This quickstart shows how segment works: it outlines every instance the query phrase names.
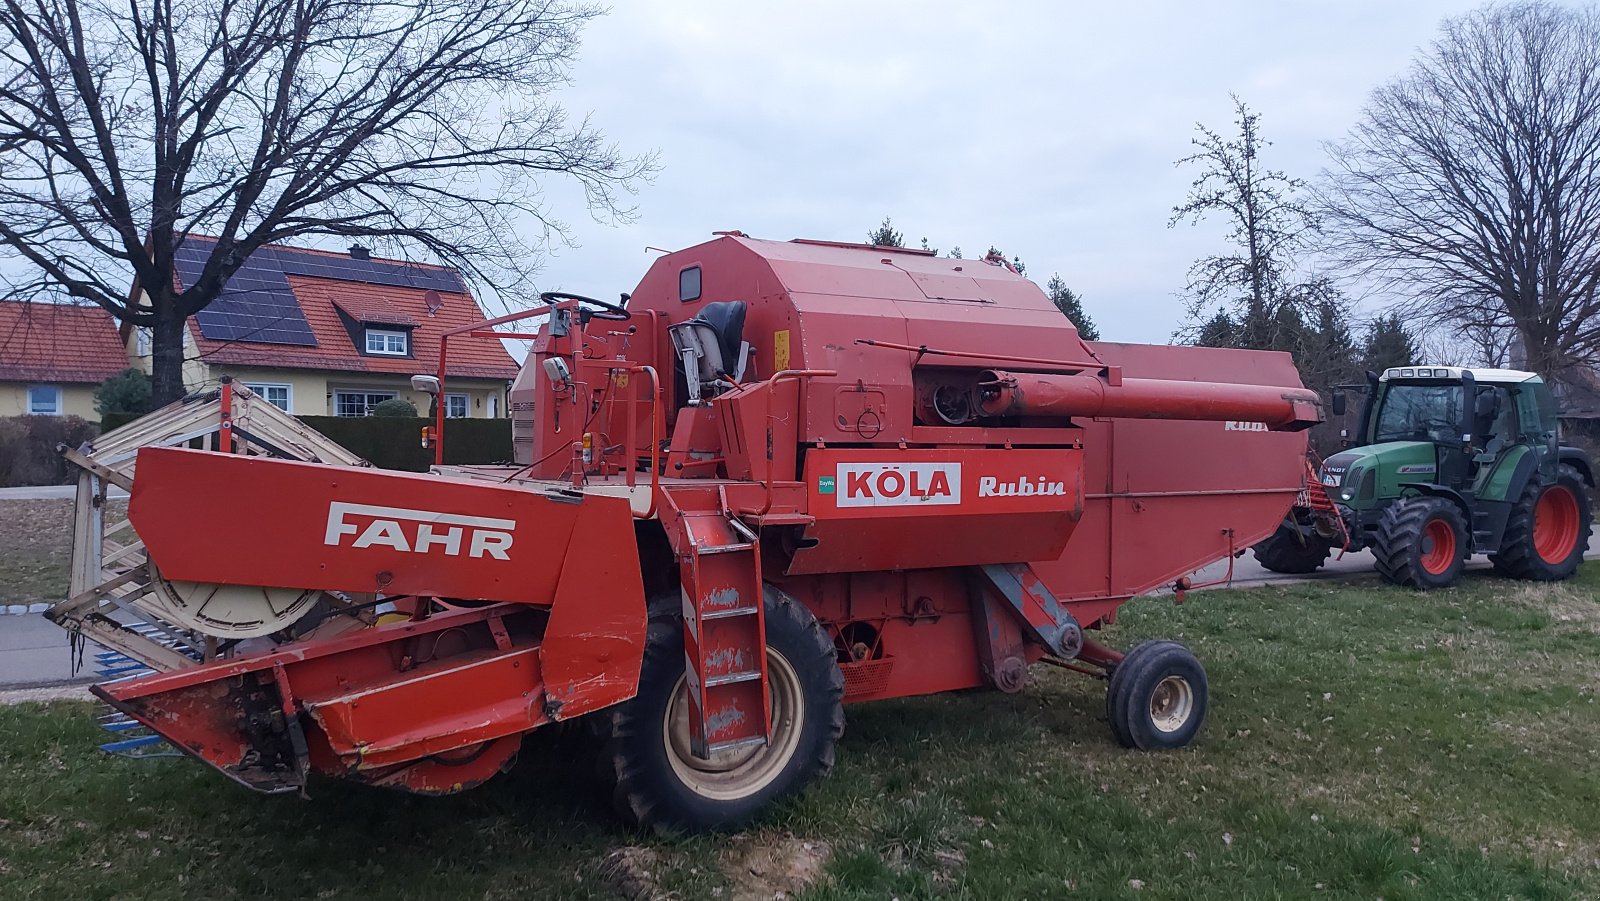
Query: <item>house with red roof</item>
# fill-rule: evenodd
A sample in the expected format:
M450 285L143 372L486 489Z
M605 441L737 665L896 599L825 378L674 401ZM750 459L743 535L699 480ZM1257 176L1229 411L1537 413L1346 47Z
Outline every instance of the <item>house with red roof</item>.
M229 375L269 401L296 415L364 416L381 401L396 397L409 400L425 415L431 398L411 388L411 375L436 373L441 333L487 318L457 272L446 267L373 257L361 246L339 253L285 246L266 246L255 252L229 281L220 297L190 320L185 338L185 384L194 389ZM500 340L460 337L450 340L443 402L448 417L503 417L507 415L506 390L519 369ZM198 278L213 245L211 238L189 237L180 247L176 261L180 285ZM150 341L146 329L123 328L128 356L145 371L150 371Z
M103 381L130 366L115 320L102 307L70 305L42 302L0 301L0 417L22 415L76 415L92 421L100 419L93 402L93 390Z

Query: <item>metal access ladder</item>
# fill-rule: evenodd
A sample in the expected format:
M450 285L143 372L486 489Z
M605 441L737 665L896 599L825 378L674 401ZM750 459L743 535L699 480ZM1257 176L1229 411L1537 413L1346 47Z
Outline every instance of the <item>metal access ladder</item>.
M691 752L704 759L728 750L767 742L770 728L770 701L767 686L767 663L759 541L755 532L728 511L686 512L681 516L690 545L680 565L685 636L686 675L689 691Z

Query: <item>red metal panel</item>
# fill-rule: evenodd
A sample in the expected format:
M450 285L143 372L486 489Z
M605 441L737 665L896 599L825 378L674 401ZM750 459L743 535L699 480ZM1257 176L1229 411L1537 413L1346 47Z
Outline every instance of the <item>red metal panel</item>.
M537 647L527 647L503 653L478 655L450 661L448 665L379 684L326 697L303 697L304 708L322 729L333 751L355 759L359 768L380 767L464 748L490 740L527 731L548 721L542 709L543 697ZM463 697L491 697L491 703L463 703Z
M818 520L805 533L819 543L796 552L790 574L969 565L991 562L1023 562L1060 555L1082 506L1081 451L1074 449L1036 449L937 448L910 450L877 449L811 450L806 457L808 512Z
M588 505L619 507L624 529L595 543L632 545L632 529L625 498L556 499L523 487L503 487L479 481L253 458L182 449L144 448L139 453L129 515L163 575L174 580L419 595L546 604L552 601L571 534L581 510ZM225 529L199 527L216 521L233 524Z

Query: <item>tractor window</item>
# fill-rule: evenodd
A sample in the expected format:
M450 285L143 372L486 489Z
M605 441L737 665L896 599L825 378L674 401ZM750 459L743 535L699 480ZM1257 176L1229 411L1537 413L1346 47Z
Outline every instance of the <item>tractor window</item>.
M1524 438L1537 443L1545 443L1557 430L1557 410L1553 394L1539 380L1531 379L1517 384L1511 391L1515 395Z
M1460 422L1463 409L1462 385L1389 384L1383 395L1372 440L1378 442L1405 440L1438 441L1459 441Z

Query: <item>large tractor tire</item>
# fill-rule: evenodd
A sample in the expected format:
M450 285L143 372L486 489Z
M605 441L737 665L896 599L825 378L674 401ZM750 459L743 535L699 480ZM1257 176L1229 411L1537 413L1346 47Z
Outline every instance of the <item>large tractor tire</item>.
M1391 503L1381 516L1372 547L1378 572L1389 583L1422 590L1441 588L1454 584L1463 569L1469 545L1466 523L1458 507L1447 499L1434 497L1405 497Z
M1253 546L1254 557L1262 567L1272 572L1288 574L1305 574L1313 572L1320 568L1331 554L1332 547L1329 542L1314 535L1307 537L1296 527L1288 522L1282 523L1273 535Z
M1570 465L1560 465L1554 483L1529 485L1511 511L1500 550L1490 557L1496 570L1511 577L1539 581L1565 580L1575 574L1587 550L1592 522L1590 492L1580 473Z
M729 751L702 761L689 749L689 716L682 621L676 597L668 605L653 604L637 696L610 711L609 722L603 722L602 772L614 780L613 803L628 822L667 831L731 830L752 820L773 802L796 793L829 772L845 724L842 703L844 684L833 642L803 604L769 586L766 592L765 618L772 725L771 741L766 745Z
M1164 750L1184 747L1192 741L1203 723L1208 707L1208 681L1203 667L1186 647L1175 641L1159 640L1145 642L1133 648L1114 669L1107 690L1107 717L1114 737L1122 746L1144 750Z

